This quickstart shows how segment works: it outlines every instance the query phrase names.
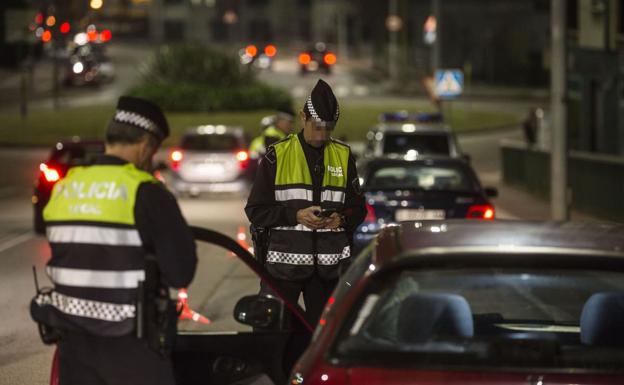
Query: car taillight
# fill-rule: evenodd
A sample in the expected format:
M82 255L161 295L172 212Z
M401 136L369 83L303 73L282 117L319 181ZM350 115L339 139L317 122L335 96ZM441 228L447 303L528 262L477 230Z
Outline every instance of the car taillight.
M175 149L171 151L169 158L171 162L171 168L175 170L179 169L180 163L183 160L184 156L182 151L177 149Z
M50 167L44 163L41 163L39 168L46 181L50 183L54 183L60 179L60 175L58 171L59 170L53 169L55 168Z
M337 59L336 55L332 53L329 53L325 54L323 59L326 64L329 65L333 65L336 63Z
M277 52L277 48L274 45L270 44L266 46L265 45L264 51L265 55L269 57L273 57L275 56Z
M249 163L249 154L246 150L241 150L236 153L236 159L238 160L240 169L246 169Z
M492 220L495 216L495 212L494 208L490 205L473 205L469 207L466 218L471 219L479 219Z
M365 218L365 221L368 222L375 222L378 220L377 219L374 208L373 206L367 203L366 202L366 206L367 214Z
M311 56L307 53L301 53L298 59L300 64L305 65L309 64L311 61Z
M249 45L245 48L245 52L248 56L253 57L255 57L256 56L258 51L256 46L254 45Z

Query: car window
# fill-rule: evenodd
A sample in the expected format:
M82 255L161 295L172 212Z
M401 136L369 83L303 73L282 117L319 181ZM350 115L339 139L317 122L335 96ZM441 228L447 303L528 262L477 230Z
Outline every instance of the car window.
M411 164L407 163L402 165L382 167L372 170L365 183L365 189L369 190L382 189L414 189L437 190L468 191L477 191L477 186L475 180L464 170L460 168L451 166L434 166L417 163Z
M80 146L69 146L59 150L55 150L52 154L50 161L53 163L67 165L71 166L86 165L92 164L96 160L98 156L104 153L104 145L82 145Z
M406 154L411 151L416 155L431 154L450 154L450 148L448 135L444 133L434 133L429 132L425 133L415 133L411 134L397 133L386 133L384 137L383 154Z
M198 151L232 151L240 148L237 136L232 135L222 134L220 135L187 135L183 137L180 147L185 150Z
M410 362L443 365L462 365L495 366L506 365L540 367L600 367L621 368L624 363L624 334L620 328L624 319L624 274L617 272L594 271L487 269L404 271L398 274L391 274L371 284L359 304L351 312L352 316L343 329L337 347L339 353L357 358L366 356L392 357L386 353L408 354L412 357Z

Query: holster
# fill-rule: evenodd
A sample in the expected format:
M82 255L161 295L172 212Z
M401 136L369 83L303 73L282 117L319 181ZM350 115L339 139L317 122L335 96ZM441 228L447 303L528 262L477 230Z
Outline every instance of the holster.
M261 227L250 224L250 232L252 239L254 250L254 256L259 263L263 265L265 264L268 251L270 236L270 229L265 227Z
M54 318L50 311L39 304L43 302L45 297L49 297L54 289L50 288L43 288L41 289L37 289L37 295L31 300L30 309L31 317L37 324L39 335L44 344L49 345L57 343L62 337L62 330L52 324L58 323L59 320Z
M177 331L177 321L178 315L176 307L176 301L170 298L168 286L160 284L159 275L155 263L148 263L146 266L146 281L140 282L137 293L136 314L136 334L137 338L145 340L147 344L152 350L165 357L169 356L173 348Z

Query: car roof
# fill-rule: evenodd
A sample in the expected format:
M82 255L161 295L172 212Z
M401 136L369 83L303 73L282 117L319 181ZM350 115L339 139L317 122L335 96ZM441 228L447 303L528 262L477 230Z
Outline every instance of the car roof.
M469 252L495 253L502 256L523 253L538 253L557 255L563 252L589 254L606 254L624 257L624 225L607 223L553 222L503 220L485 221L460 219L441 221L410 221L387 227L380 232L375 241L374 263L383 264L407 258L418 258L418 254L430 252L437 255L442 255L446 253Z
M416 133L427 132L435 132L447 134L452 132L451 128L443 123L429 123L407 122L400 122L396 123L379 123L373 127L372 131L379 132L393 132L391 133L400 132L407 135Z
M189 128L185 131L185 135L211 135L216 134L218 135L227 134L239 136L243 136L244 132L243 128L236 126L230 126L218 124L219 125L204 125L196 126Z
M440 155L430 154L420 155L414 159L405 159L405 155L399 154L387 154L382 156L368 159L364 162L366 167L377 166L386 166L410 164L441 165L439 166L457 165L469 167L469 163L462 158L450 157L447 155Z
M64 138L57 141L54 146L58 150L65 148L72 148L81 147L87 145L101 145L102 147L106 146L104 140L95 138L83 138L76 136L69 138Z

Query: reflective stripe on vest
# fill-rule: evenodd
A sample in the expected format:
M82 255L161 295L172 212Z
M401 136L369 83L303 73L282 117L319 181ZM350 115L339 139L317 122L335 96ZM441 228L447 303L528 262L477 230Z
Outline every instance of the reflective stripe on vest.
M46 229L48 241L58 243L81 243L101 245L126 246L141 246L142 244L138 231L135 229L123 229L106 227L94 226L66 225L51 226Z
M94 319L99 321L118 322L126 321L135 317L136 309L134 305L126 304L118 304L84 299L65 295L57 292L53 292L48 295L39 295L35 298L35 302L40 306L51 306L68 315L77 317Z
M51 280L55 283L60 285L76 287L106 288L111 289L120 289L137 288L139 281L145 281L145 270L113 271L98 271L83 269L65 268L61 267L47 266L46 271Z
M300 231L304 231L308 232L314 231L314 230L302 224L299 224L295 226L283 226L272 228L275 230ZM333 229L318 229L315 231L320 232L344 232L344 228L340 227L339 228Z
M275 190L275 200L278 201L298 200L302 200L313 201L313 191L311 190L300 188L290 188L292 189Z
M300 254L283 252L269 251L267 254L267 262L288 264L295 265L314 265L314 255L310 254ZM332 254L317 254L317 260L319 265L336 265L339 261L350 257L350 246L344 246L342 253Z

